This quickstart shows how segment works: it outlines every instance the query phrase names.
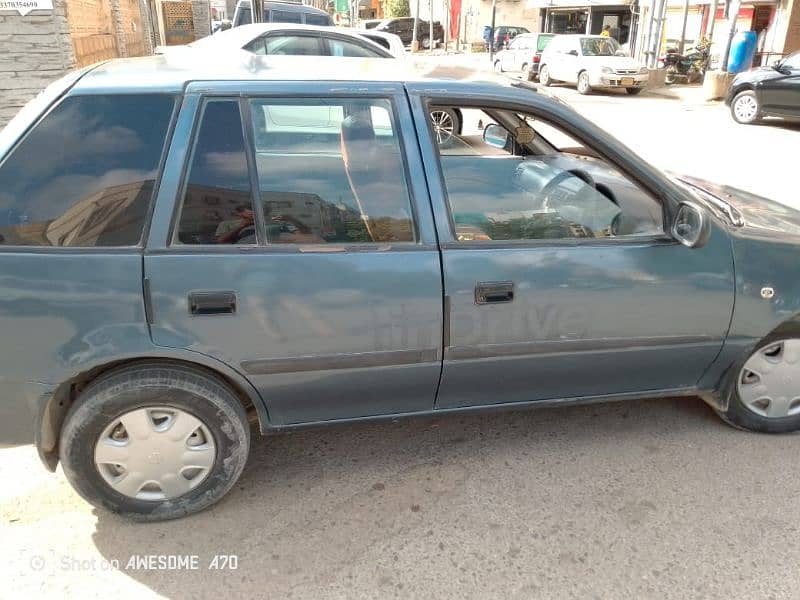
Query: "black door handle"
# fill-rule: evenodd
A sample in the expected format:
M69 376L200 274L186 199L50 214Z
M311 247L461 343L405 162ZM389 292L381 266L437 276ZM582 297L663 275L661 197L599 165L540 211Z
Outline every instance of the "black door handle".
M193 292L189 294L188 300L190 313L193 315L205 315L234 314L236 311L236 294L232 291L210 291L208 292Z
M475 292L475 304L504 303L514 301L514 282L504 281L502 282L480 282L476 285Z

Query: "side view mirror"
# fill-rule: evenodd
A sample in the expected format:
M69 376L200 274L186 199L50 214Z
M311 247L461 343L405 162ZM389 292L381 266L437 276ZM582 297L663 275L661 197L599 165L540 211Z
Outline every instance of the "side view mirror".
M578 56L578 54L577 50L573 50L575 49L568 51L567 54L573 56Z
M679 208L671 229L672 237L689 248L695 248L703 246L706 242L709 236L710 228L706 214L700 207L692 203L682 203Z
M504 149L508 142L508 133L502 126L495 124L487 124L483 131L483 141L488 145L500 149Z

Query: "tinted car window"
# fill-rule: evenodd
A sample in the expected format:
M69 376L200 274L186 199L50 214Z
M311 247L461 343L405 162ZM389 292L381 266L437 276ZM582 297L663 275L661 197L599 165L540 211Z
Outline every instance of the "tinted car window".
M252 23L252 11L250 7L242 7L237 15L237 22L233 25L237 26Z
M307 13L305 22L309 25L322 26L328 26L332 25L330 17L321 15Z
M318 56L323 54L320 38L313 36L287 35L288 36L278 35L265 37L265 53L269 55L297 55Z
M283 11L274 9L269 11L270 15L269 21L287 23L302 23L302 13L298 12Z
M348 41L333 39L327 39L331 56L344 57L360 57L364 58L375 57L382 57L382 54L376 51Z
M250 181L238 102L232 100L211 101L205 105L195 143L185 189L176 241L186 244L254 244L256 240Z
M332 243L413 242L415 237L403 159L393 122L391 102L384 100L337 100L323 104L318 100L283 101L260 99L251 101L258 178L269 243L323 244Z
M152 201L153 190L175 100L165 95L111 95L67 97L41 121L0 166L0 244L13 245L88 247L99 246L128 246L140 243L144 223Z

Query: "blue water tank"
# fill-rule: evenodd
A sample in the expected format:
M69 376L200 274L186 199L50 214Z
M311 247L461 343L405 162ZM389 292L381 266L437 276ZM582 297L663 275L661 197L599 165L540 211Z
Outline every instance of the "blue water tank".
M746 70L750 68L752 64L757 45L757 34L753 31L737 32L732 40L729 55L727 66L728 73L738 73Z

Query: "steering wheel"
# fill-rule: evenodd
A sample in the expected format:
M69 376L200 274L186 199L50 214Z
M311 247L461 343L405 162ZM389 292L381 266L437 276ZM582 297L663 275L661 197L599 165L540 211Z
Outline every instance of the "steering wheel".
M237 244L248 243L253 243L256 238L255 225L250 225L245 227L238 232L235 243ZM252 238L249 241L248 238Z

